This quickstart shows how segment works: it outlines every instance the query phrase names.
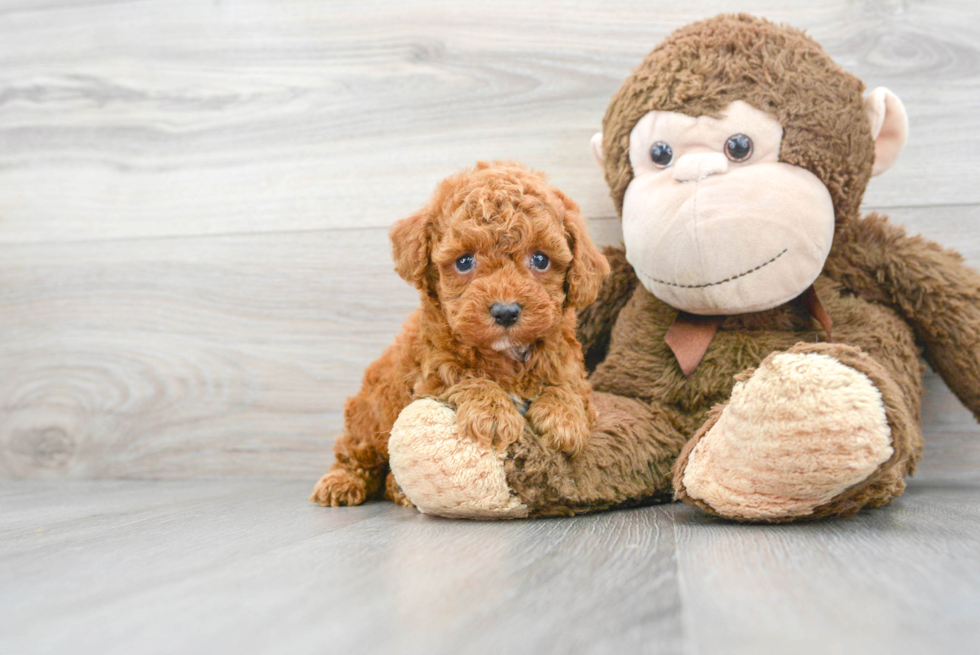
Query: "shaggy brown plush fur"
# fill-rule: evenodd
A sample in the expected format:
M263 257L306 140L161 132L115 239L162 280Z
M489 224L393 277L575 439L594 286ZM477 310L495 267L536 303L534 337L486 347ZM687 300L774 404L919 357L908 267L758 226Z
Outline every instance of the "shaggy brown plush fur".
M423 209L392 227L391 236L397 272L420 290L421 306L407 321L402 332L384 354L367 369L361 391L345 406L345 431L335 443L336 464L318 482L310 499L324 506L357 505L383 491L386 498L410 506L388 470L387 438L398 413L415 398L435 397L456 407L459 435L503 450L519 438L528 424L545 439L549 449L565 458L584 449L596 419L580 346L575 336L576 308L592 303L609 269L605 259L591 243L577 205L537 174L515 163L480 164L444 180ZM517 303L522 311L510 327L497 323L489 312L495 303ZM540 252L549 258L547 267L534 268L531 257ZM456 264L465 254L474 257L471 270L461 270Z
M679 498L713 509L689 497L678 479L694 446L717 420L735 385L774 352L820 352L868 376L881 395L895 453L869 477L803 517L775 517L774 521L852 514L863 507L882 505L903 492L905 475L912 473L924 447L918 420L921 395L920 353L980 420L980 274L964 266L959 255L906 232L874 214L862 219L857 212L873 165L874 147L861 99L862 82L842 70L801 31L741 15L723 16L684 27L666 39L637 68L613 98L603 124L606 177L617 209L632 176L628 155L629 135L637 120L651 110L675 111L695 116L716 114L733 100L742 99L776 117L785 128L779 160L810 170L829 188L836 212L836 236L816 290L833 321L833 344L810 314L802 297L769 311L726 317L698 369L686 379L663 338L678 313L639 285L621 250L606 250L614 272L600 291L596 303L580 312L579 336L590 363L599 363L591 379L601 419L586 449L572 462L555 456L537 442L530 430L509 448L505 467L508 483L531 516L566 514L667 499L673 484Z
M721 16L679 28L653 49L612 98L603 122L603 148L607 182L618 211L622 210L623 197L633 175L628 156L630 132L641 117L652 110L671 111L693 116L716 116L734 100L741 100L775 117L785 129L778 160L810 170L828 187L838 217L855 216L871 173L874 149L862 102L863 82L842 70L805 32L742 14L734 16Z

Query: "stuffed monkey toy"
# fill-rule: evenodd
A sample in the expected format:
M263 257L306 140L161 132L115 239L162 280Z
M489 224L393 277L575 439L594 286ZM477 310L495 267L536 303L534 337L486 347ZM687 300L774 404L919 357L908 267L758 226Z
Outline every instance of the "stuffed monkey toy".
M729 520L777 522L852 515L863 508L884 505L901 494L921 455L921 354L976 417L980 417L980 276L955 252L906 233L882 216L858 214L868 178L887 170L900 155L907 133L907 117L899 99L883 87L864 95L863 83L836 65L804 32L745 15L725 15L680 28L655 48L615 93L593 145L623 223L624 249L606 251L613 269L596 302L580 313L579 336L594 371L590 378L599 417L586 449L574 458L547 448L530 429L504 452L466 450L466 455L448 459L439 445L456 438L453 408L423 398L402 411L389 443L393 475L420 511L456 517L520 517L562 515L678 499Z

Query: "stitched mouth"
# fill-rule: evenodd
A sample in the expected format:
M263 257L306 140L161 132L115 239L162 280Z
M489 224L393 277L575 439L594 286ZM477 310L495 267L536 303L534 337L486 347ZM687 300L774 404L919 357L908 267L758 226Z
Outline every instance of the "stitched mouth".
M658 279L651 276L637 269L637 272L649 281L673 287L691 289L705 288L723 284L749 275L769 265L777 260L789 250L785 249L770 259L755 267L738 274L729 277L722 280L702 284L690 285L681 284Z

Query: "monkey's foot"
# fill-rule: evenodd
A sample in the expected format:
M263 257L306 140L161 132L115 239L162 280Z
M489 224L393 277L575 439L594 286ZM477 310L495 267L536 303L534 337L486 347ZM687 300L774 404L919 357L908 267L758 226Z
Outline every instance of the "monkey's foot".
M455 411L443 404L431 399L421 399L412 403L401 412L391 431L388 446L391 472L407 498L423 513L455 518L498 519L527 517L528 510L509 489L504 472L504 455L474 441L457 436Z
M720 516L736 520L774 522L834 515L848 515L876 501L883 474L892 472L883 468L893 455L892 435L882 394L869 376L832 355L840 350L841 359L857 366L871 359L856 349L834 345L830 347L801 346L768 356L746 380L737 383L727 405L716 409L681 454L674 468L675 497Z

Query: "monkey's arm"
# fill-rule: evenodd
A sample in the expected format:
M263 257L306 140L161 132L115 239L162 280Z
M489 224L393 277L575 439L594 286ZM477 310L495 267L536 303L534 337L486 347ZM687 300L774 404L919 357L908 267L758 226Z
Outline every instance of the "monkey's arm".
M969 410L980 420L980 273L965 265L961 255L919 236L909 236L902 227L889 223L886 218L873 213L863 219L844 224L836 237L835 256L828 260L826 270L833 277L865 298L892 306L912 325L917 338L925 348L925 358Z
M639 282L631 266L626 260L624 247L606 246L602 250L610 265L611 273L604 281L596 300L588 306L578 312L577 337L582 346L587 369L591 371L604 359L609 343L612 327L620 311L632 295Z

